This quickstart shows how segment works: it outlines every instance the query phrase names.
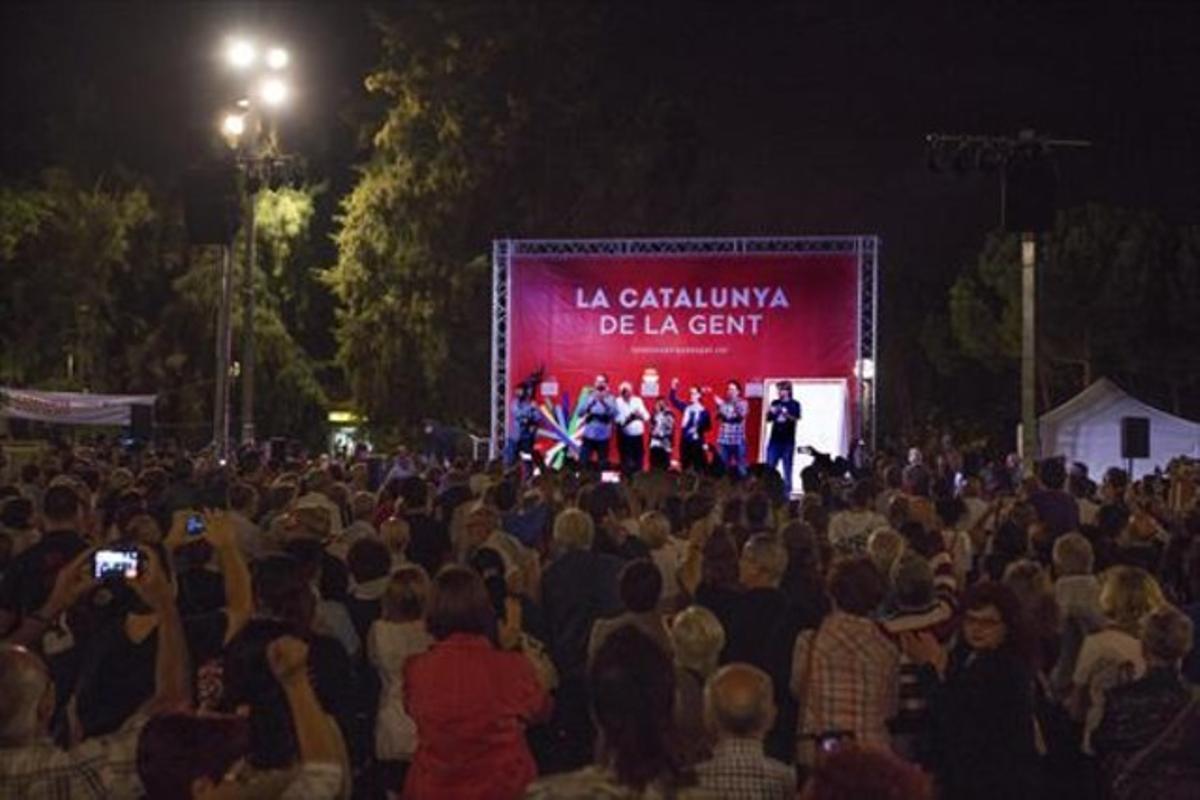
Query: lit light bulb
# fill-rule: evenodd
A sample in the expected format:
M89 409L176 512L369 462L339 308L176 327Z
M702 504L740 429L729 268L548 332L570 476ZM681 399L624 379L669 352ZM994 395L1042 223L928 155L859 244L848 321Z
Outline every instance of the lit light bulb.
M227 52L227 58L230 64L236 68L243 69L252 65L256 59L257 54L253 44L247 40L234 40L229 44Z
M245 119L244 115L238 114L227 114L222 122L222 130L225 135L236 138L242 135L245 131Z
M271 106L279 106L286 102L288 95L288 87L283 81L275 78L264 80L260 87L260 97L267 104Z
M279 70L283 69L288 65L290 58L288 51L280 47L274 47L267 51L266 60L268 67L274 70Z

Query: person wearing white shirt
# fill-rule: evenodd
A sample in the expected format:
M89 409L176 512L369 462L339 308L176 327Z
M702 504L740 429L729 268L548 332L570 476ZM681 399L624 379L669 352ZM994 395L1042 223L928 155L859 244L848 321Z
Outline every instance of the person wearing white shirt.
M416 724L406 711L404 700L404 669L410 658L428 650L433 641L425 627L424 617L429 591L429 580L422 568L411 565L396 572L390 579L382 601L382 617L371 624L367 639L368 662L377 670L381 685L380 697L375 729L375 756L381 763L388 788L399 792L403 784L402 778L408 762L412 760L418 745Z
M871 484L865 480L860 480L854 485L849 498L851 507L833 515L830 520L828 534L830 544L837 555L848 557L865 555L868 538L874 531L888 527L888 520L871 509L873 494Z
M617 415L616 420L618 432L618 449L622 471L629 475L642 469L644 458L644 440L647 422L650 416L642 398L634 395L632 391L632 384L627 381L620 383L619 394L616 400Z
M1142 677L1147 669L1138 633L1142 616L1167 604L1155 577L1138 567L1116 566L1106 571L1100 590L1099 605L1108 622L1107 627L1089 635L1084 639L1074 666L1072 695L1068 699L1067 708L1077 720L1084 721L1082 751L1092 756L1091 735L1103 717L1106 692Z

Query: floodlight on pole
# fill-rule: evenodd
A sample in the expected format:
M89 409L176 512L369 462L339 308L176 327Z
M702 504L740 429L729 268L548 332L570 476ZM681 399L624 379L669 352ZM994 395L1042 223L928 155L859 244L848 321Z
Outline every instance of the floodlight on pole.
M236 101L237 109L223 119L221 129L236 152L236 161L243 174L243 225L245 248L242 285L244 289L243 332L243 356L239 378L242 390L242 444L253 444L255 440L254 407L256 353L255 342L255 295L256 231L255 206L260 188L265 185L274 188L273 176L278 176L287 159L279 155L275 129L275 111L288 103L292 91L285 79L291 60L289 51L275 43L267 47L261 38L258 46L247 36L226 39L225 58L228 66L238 71L247 95ZM229 371L219 369L226 403L229 396ZM227 314L223 319L222 334L231 327L231 318Z
M262 82L259 88L259 95L263 102L269 106L276 107L283 105L286 101L289 93L287 85L281 80L277 78L268 78Z
M230 113L225 116L222 122L222 132L227 136L233 138L238 138L244 134L246 127L246 119L244 114L240 114Z
M287 50L281 47L273 47L266 52L266 62L268 67L273 70L281 70L287 67L290 60L289 54Z
M226 54L227 59L230 65L237 69L244 69L253 65L257 58L257 53L253 43L245 39L235 39L229 43Z

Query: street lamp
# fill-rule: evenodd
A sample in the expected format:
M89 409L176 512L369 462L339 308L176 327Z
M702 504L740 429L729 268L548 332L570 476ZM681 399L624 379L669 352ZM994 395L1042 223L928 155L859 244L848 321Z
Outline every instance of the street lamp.
M277 108L283 105L286 101L288 97L288 88L286 83L280 79L272 77L265 80L260 84L259 91L259 96L265 104L273 108Z
M225 53L227 63L237 71L245 75L244 94L237 102L237 111L225 115L220 127L237 154L236 162L244 177L244 200L245 262L243 292L243 348L240 379L242 383L241 443L252 444L255 439L254 412L255 349L255 303L254 269L256 258L256 232L255 205L258 188L264 184L273 186L276 176L290 173L290 159L279 154L272 113L287 105L291 90L285 79L291 60L290 52L282 46L272 45L261 50L248 38L235 38L228 41Z
M230 65L237 69L246 69L252 66L257 59L257 52L252 42L245 39L235 39L230 41L226 51L226 58Z
M268 67L273 70L282 70L288 66L290 58L288 51L281 47L273 47L267 51L266 58L266 62Z
M229 113L225 116L222 122L221 128L223 133L229 138L236 139L244 134L246 127L246 120L244 114Z
M931 134L926 137L928 162L931 169L941 172L948 166L958 173L999 171L1001 176L1001 205L1002 225L1007 231L1020 233L1022 320L1020 399L1021 411L1021 432L1019 447L1023 471L1026 476L1032 475L1039 455L1038 426L1036 403L1036 272L1038 235L1053 223L1055 178L1050 160L1058 149L1091 147L1091 142L1083 140L1055 139L1037 135L1031 130L1023 130L1015 137L985 135Z

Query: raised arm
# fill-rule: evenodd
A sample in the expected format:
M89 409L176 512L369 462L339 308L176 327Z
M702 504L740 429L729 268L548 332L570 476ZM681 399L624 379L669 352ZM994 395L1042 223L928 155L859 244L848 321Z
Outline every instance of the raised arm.
M96 586L96 581L90 569L90 560L94 553L94 549L88 549L81 553L69 564L61 569L56 577L52 592L44 605L36 611L24 615L18 628L3 640L6 644L11 644L32 647L52 622L64 611L70 608L81 597Z
M302 763L340 763L343 753L339 735L335 724L322 708L308 674L308 646L301 640L288 636L274 640L268 645L267 656L272 673L284 690L291 712Z
M231 520L227 512L213 511L204 514L206 529L205 536L217 554L224 582L224 590L228 623L224 640L226 644L238 633L249 619L253 611L253 598L250 572L236 544Z
M141 548L140 575L129 583L134 591L155 613L158 619L158 637L155 676L155 693L145 709L150 713L181 709L190 705L191 699L187 646L172 587L166 576L156 553L148 548Z
M679 383L678 379L673 379L669 391L669 399L671 403L677 410L682 412L687 409L687 403L685 403L678 398L677 390Z

